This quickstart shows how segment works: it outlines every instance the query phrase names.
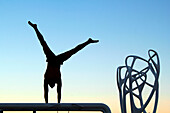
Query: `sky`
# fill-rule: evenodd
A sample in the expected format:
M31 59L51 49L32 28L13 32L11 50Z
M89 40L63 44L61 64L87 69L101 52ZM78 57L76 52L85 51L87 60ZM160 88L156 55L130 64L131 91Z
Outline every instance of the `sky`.
M46 59L40 44L33 29L29 26L27 22L30 21L37 24L40 31L43 35L47 43L53 52L57 55L71 49L84 42L89 38L98 39L99 43L89 45L73 56L61 66L62 80L62 103L106 103L114 113L120 113L119 93L118 91L116 77L116 71L119 66L125 65L125 58L129 55L138 55L148 60L148 50L151 49L155 50L159 54L161 67L159 82L159 99L157 111L159 113L169 113L170 111L169 104L170 106L170 81L170 68L169 70L170 59L169 47L170 41L170 1L166 0L124 0L120 1L116 0L38 0L0 0L0 82L0 88L1 92L0 97L0 103L44 103L43 92L43 78L46 68ZM56 87L49 90L49 102L53 103L57 102L56 95ZM151 108L147 108L148 112L151 112Z

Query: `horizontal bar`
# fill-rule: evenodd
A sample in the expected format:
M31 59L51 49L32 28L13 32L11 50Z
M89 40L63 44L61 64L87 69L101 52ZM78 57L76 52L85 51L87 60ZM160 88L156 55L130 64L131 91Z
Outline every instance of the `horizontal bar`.
M0 103L0 110L5 111L100 111L104 113L111 113L110 109L106 104L100 103L47 103L49 104L43 103Z

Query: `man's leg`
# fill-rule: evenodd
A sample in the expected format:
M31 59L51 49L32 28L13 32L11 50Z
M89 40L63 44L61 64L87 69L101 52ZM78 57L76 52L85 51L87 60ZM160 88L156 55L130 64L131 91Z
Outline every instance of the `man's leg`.
M57 94L58 98L58 103L60 103L61 99L61 91L62 83L61 79L60 79L57 84L57 90L58 96Z
M29 21L28 20L28 24L32 27L33 27L36 33L41 45L42 45L44 52L47 57L50 56L48 57L53 56L54 56L54 54L50 49L44 39L42 35L39 31L36 24L34 24Z
M81 44L80 44L74 48L66 52L59 55L57 56L62 58L60 59L64 61L61 62L63 62L71 57L71 56L79 51L89 44L94 43L96 43L100 41L98 40L92 40L90 37L87 41Z
M44 78L44 94L45 102L48 103L48 83Z

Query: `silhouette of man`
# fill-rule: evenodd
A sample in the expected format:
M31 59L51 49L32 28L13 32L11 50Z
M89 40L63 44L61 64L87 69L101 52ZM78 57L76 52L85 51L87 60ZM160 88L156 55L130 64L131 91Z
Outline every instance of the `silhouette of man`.
M58 103L60 103L61 99L61 91L62 83L61 76L60 67L63 63L65 61L70 58L73 54L77 53L78 51L82 49L86 46L91 43L96 43L100 41L98 40L93 40L90 38L85 42L81 44L80 44L74 48L64 53L60 54L56 56L50 49L44 39L42 35L39 31L36 24L34 24L29 21L28 22L28 23L35 31L39 40L41 45L42 45L44 53L45 53L47 60L45 60L49 63L47 63L47 67L46 71L44 75L44 94L45 102L48 103L48 85L52 88L54 87L57 82Z

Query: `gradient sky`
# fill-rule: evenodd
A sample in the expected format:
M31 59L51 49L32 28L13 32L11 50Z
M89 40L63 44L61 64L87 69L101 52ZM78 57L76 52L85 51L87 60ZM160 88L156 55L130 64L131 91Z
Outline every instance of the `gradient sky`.
M22 102L27 103L44 103L43 94L43 77L46 67L45 56L33 30L27 23L29 20L37 24L46 41L55 54L58 54L66 51L85 41L90 37L101 40L98 44L93 44L88 46L65 62L61 69L63 83L62 92L62 102L65 103L85 103L104 103L108 105L114 113L120 113L120 109L118 91L116 83L116 70L118 66L124 65L125 58L129 55L138 55L147 59L148 57L147 52L149 49L153 49L157 51L160 57L161 65L159 102L157 112L160 113L169 113L170 111L169 104L170 106L170 81L170 32L170 0L128 0L124 1L112 0L35 0L0 0L0 79L0 88L1 92L0 97L0 103L18 103ZM57 102L56 97L56 88L50 90L49 102Z

